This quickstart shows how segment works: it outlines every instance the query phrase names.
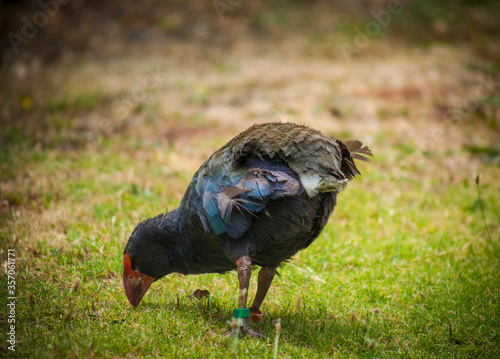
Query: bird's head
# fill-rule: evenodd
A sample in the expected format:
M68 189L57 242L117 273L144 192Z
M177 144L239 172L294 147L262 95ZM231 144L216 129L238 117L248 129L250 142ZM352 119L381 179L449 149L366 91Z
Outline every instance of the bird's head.
M126 295L129 301L134 308L138 306L141 300L153 282L162 277L170 273L177 271L177 265L179 257L179 247L177 243L177 237L173 231L175 220L171 213L148 219L142 222L135 228L128 241L124 251L123 264L123 282Z
M129 254L125 252L123 263L123 282L126 295L129 301L134 308L138 306L142 298L150 286L155 280L155 278L132 269L132 263Z

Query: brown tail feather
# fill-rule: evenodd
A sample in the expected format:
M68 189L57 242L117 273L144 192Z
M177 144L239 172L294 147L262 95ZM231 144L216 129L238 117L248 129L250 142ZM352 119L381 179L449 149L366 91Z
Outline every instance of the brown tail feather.
M371 150L366 146L363 147L363 145L360 141L356 140L346 141L344 145L343 141L337 140L342 152L341 170L349 181L357 175L361 174L357 168L354 159L360 160L368 162L371 160L364 156L373 156Z
M346 141L345 145L349 151L352 158L354 159L358 159L363 161L370 162L369 158L364 156L374 156L368 146L363 146L363 145L360 141L356 140L349 140L351 141Z

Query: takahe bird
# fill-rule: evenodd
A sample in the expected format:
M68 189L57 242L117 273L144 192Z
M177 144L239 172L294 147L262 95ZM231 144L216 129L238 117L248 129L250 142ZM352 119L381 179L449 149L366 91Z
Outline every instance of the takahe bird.
M246 308L252 265L262 266L258 275L258 287L253 304L249 309L251 321L259 321L262 315L260 308L275 275L277 267L300 250L308 247L323 229L336 204L337 194L343 190L348 181L360 173L355 164L354 159L369 161L365 156L372 156L370 149L358 141L341 142L308 127L291 123L266 123L254 125L234 138L216 152L201 166L192 179L178 208L170 212L145 220L136 227L129 239L124 251L123 281L127 297L132 306L136 307L153 281L173 272L185 274L221 273L237 269L240 293L237 308ZM239 330L242 335L261 336L249 327L247 319Z

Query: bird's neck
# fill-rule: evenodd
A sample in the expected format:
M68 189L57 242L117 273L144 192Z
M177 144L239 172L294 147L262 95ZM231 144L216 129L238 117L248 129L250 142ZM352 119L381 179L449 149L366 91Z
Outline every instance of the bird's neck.
M154 263L148 274L158 278L174 272L184 274L221 273L234 269L234 263L228 259L215 234L205 232L202 226L198 226L191 215L184 210L181 204L181 208L149 219L140 224L137 229L141 231L143 235L148 238L148 252L151 257L146 263Z
M161 277L170 273L195 274L210 272L205 267L214 259L207 255L207 248L204 248L204 238L203 234L196 232L193 228L180 209L176 209L168 213L162 214L147 220L146 228L142 229L147 231L150 238L155 238L154 242L161 244L160 252L169 260L158 262Z
M150 258L144 262L148 263L151 262L154 268L150 269L155 271L154 275L155 279L174 272L185 274L189 274L190 270L190 254L189 249L191 241L191 235L184 230L181 222L179 210L176 209L171 212L160 214L141 223L137 228L148 241L147 247Z

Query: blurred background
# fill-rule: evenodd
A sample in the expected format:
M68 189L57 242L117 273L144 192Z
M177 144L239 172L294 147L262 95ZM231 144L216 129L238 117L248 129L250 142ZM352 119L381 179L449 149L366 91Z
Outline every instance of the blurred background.
M82 151L98 151L104 140L131 141L173 147L176 152L198 163L214 149L203 142L206 137L227 139L255 122L290 121L308 124L339 137L384 137L384 142L407 145L423 152L463 149L498 163L500 42L500 3L493 1L342 1L272 1L219 0L194 2L172 1L115 2L104 0L2 1L0 33L1 68L0 113L2 145L20 141L42 148L54 148L75 155ZM174 166L193 166L183 160Z

